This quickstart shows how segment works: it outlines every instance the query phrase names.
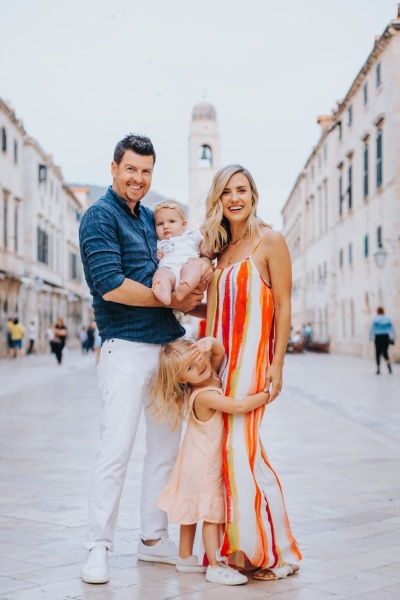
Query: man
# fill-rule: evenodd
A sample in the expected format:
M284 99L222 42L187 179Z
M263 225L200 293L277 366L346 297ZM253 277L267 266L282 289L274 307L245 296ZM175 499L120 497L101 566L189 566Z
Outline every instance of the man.
M198 290L188 295L184 301L178 302L173 294L172 306L167 308L156 299L151 289L152 277L158 266L156 255L157 239L151 210L141 205L140 201L150 189L156 155L151 141L146 137L130 134L117 144L111 168L113 183L104 196L92 205L83 216L80 227L81 254L86 279L92 295L96 322L103 342L98 374L103 406L100 431L100 441L94 467L89 503L88 558L82 569L82 580L88 583L104 583L108 581L107 549L112 552L120 499L129 459L132 451L143 401L147 402L146 393L157 365L160 345L182 336L186 333L175 317L172 309L188 312L201 303L204 294ZM180 431L171 432L168 424L160 425L146 412L146 452L142 481L141 516L141 530L138 551L138 559L175 564L178 554L177 546L168 539L166 514L156 507L157 498L167 481L177 453L180 439ZM213 272L209 260L204 262L203 279L205 283Z

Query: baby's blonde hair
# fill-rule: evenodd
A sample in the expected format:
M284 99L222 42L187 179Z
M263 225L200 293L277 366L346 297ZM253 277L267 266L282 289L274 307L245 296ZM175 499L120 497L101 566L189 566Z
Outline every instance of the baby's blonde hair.
M187 356L190 348L194 343L187 340L176 340L161 347L159 363L155 379L150 389L150 394L151 402L149 406L151 414L153 414L158 422L166 421L171 425L172 429L176 429L183 419L187 416L188 406L188 401L192 387L187 383L180 383L180 374L183 365L183 361Z
M172 209L176 210L183 220L186 221L186 217L185 212L182 205L179 203L175 201L171 200L171 201L162 202L158 203L154 206L153 212L155 217L156 212L159 210L166 208Z

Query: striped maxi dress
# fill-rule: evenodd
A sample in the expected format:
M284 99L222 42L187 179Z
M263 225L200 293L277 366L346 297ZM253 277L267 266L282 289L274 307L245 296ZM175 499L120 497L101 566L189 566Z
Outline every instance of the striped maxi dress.
M259 430L266 407L262 406L244 415L224 415L223 474L226 492L227 521L220 550L222 557L228 557L229 563L243 568L247 559L254 566L265 568L278 567L301 559L301 553L291 531L279 479L270 465L259 436ZM261 277L251 258L224 268L217 268L207 291L207 334L217 338L225 346L226 358L220 372L223 388L226 395L237 399L262 391L265 380L265 372L273 357L274 329L274 309L271 289Z

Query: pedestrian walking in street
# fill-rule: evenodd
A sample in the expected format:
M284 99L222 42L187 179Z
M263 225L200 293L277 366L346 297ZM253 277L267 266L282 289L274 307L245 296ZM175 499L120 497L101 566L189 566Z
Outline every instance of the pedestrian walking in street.
M31 321L28 327L28 332L29 344L27 352L27 356L28 355L32 354L35 350L35 344L37 337L37 329L34 321Z
M13 319L10 317L8 317L6 325L7 346L8 357L12 357L13 356L12 343L11 328L13 324Z
M101 344L102 346L100 334L96 324L97 323L93 323L94 329L94 348L96 359L96 367L100 362Z
M87 351L94 351L95 328L95 326L92 322L87 329Z
M207 245L217 256L217 268L207 291L207 332L223 342L227 357L221 375L223 392L230 397L237 398L263 391L270 391L269 403L277 398L282 388L282 370L290 329L291 307L291 267L289 251L282 235L274 231L257 216L258 193L255 182L248 171L239 165L231 165L221 169L215 176L206 201L206 219L201 228ZM301 554L290 528L280 483L268 460L259 435L265 407L261 406L248 414L224 416L225 434L223 450L223 469L226 486L227 512L226 525L220 550L221 556L240 567L244 567L246 560L259 569L254 575L255 579L267 581L287 577L299 569L293 562L301 559Z
M56 323L53 327L54 337L52 341L52 345L53 351L56 357L58 365L62 365L62 356L66 341L67 337L67 328L64 323L63 318L59 317Z
M52 326L51 326L47 329L46 334L46 336L49 342L50 352L53 353L54 353L54 346L53 348L55 334Z
M222 470L222 450L224 431L223 414L235 415L247 413L266 403L269 398L269 392L261 392L241 399L224 396L220 380L217 375L225 356L224 346L215 338L205 337L194 344L187 340L179 340L163 346L156 378L151 390L152 403L151 407L157 419L168 422L173 427L180 426L182 420L188 416L188 424L173 471L167 484L160 495L157 505L168 513L169 522L180 524L179 557L176 564L177 572L206 572L206 581L224 585L239 585L248 582L247 577L219 560L220 526L225 523L225 503ZM197 523L203 521L202 535L209 566L205 568L193 553L193 547Z
M390 345L395 343L395 330L391 319L385 315L383 307L377 307L377 315L372 322L370 332L370 340L374 341L375 345L376 359L377 369L376 374L380 374L380 359L382 355L387 364L389 374L392 374L392 369L388 349Z
M81 348L82 354L84 354L88 352L88 332L86 327L82 326L79 336L81 344Z
M10 326L11 337L12 349L12 358L17 358L17 356L22 357L22 342L25 332L25 327L19 322L18 318L15 318Z
M87 543L89 554L82 570L82 580L89 583L104 583L108 581L107 551L113 549L120 500L129 459L132 451L142 406L148 404L148 389L157 368L160 346L183 336L184 330L174 315L173 309L187 313L202 301L204 285L179 302L173 292L170 308L165 307L154 295L151 288L153 275L158 267L156 252L157 240L152 211L140 202L150 189L156 155L151 141L147 137L129 134L116 145L111 170L113 182L103 197L89 207L83 216L80 226L80 246L85 276L92 295L95 318L102 341L98 374L103 410L99 445L93 472L89 504L89 519ZM178 451L180 436L179 428L172 433L167 424L158 424L146 409L146 452L142 481L141 524L138 559L175 564L178 556L177 546L168 538L167 514L156 506L157 498L167 481ZM202 281L206 282L214 273L209 259L203 259Z

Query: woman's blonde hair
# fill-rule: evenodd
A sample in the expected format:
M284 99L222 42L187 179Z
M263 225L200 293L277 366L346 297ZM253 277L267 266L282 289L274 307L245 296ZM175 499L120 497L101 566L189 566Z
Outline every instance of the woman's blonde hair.
M206 219L202 225L201 230L205 240L205 246L216 254L220 254L231 240L231 235L229 222L223 215L223 209L221 198L223 192L228 182L232 176L238 173L242 173L248 180L251 188L253 209L248 218L246 229L248 234L252 237L259 234L260 226L266 225L256 214L259 197L258 191L254 180L248 170L238 164L234 164L221 168L215 175L210 189L206 199Z
M176 340L161 347L159 363L155 379L150 389L150 394L151 402L149 406L151 412L159 422L167 421L174 430L187 415L188 404L191 388L189 384L180 382L180 373L182 369L183 361L188 355L189 350L193 342L186 340Z

